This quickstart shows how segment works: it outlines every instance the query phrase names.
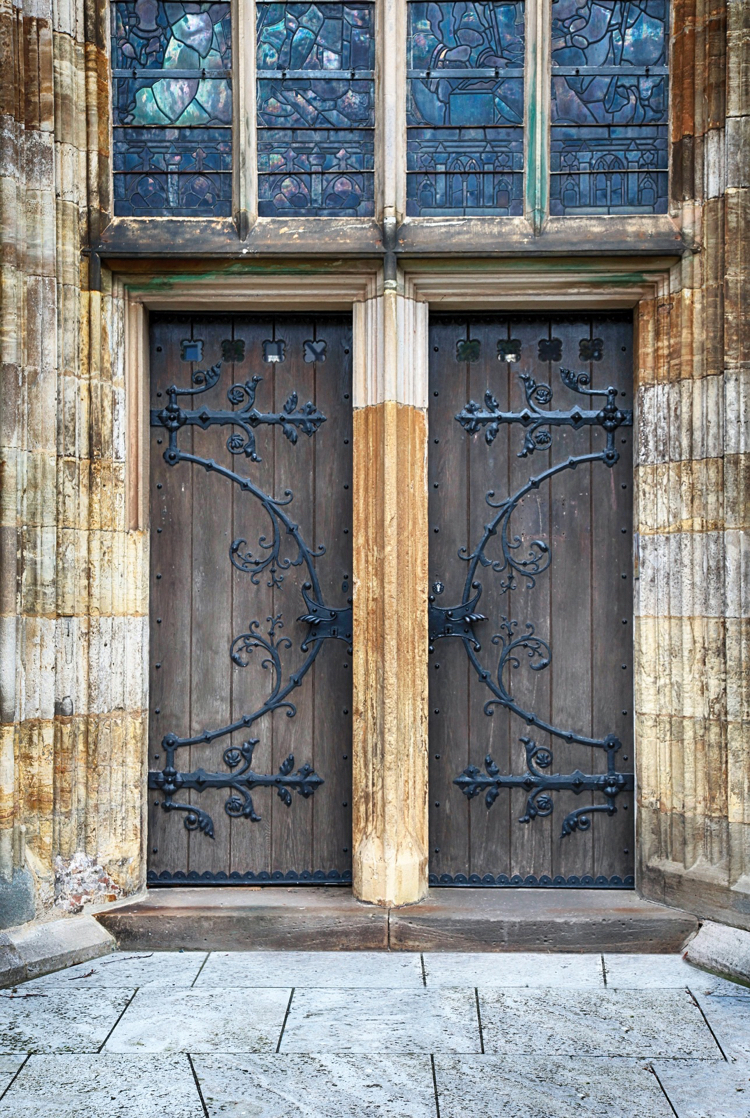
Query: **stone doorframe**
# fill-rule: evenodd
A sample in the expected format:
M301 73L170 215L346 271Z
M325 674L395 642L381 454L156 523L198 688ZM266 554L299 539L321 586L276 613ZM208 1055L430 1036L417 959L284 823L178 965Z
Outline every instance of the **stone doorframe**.
M468 311L635 308L635 408L640 442L651 440L643 424L657 424L660 413L642 406L641 382L668 342L668 326L658 312L662 305L668 313L670 259L612 258L600 261L493 261L408 264L388 282L376 262L355 267L313 265L273 272L259 265L210 275L128 270L127 262L115 268L115 284L125 306L128 519L131 531L147 529L148 489L148 311L351 310L353 314L354 622L353 675L353 871L355 896L364 901L391 906L414 903L426 895L428 878L428 526L427 522L428 316L430 308ZM637 780L654 765L648 752L657 746L636 736ZM636 632L635 682L636 704L647 683ZM634 523L637 531L640 495L636 471ZM142 579L148 584L148 553L144 548Z

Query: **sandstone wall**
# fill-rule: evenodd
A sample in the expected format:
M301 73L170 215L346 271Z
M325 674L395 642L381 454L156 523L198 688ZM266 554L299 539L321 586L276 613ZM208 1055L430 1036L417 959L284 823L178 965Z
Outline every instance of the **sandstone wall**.
M123 889L132 890L142 879L143 726L146 634L143 537L125 529L125 415L121 310L105 274L102 284L82 250L98 233L101 212L108 209L109 100L103 10L94 18L73 1L26 0L23 6L0 0L0 506L0 926L18 922L54 897L54 859L61 870L77 851L102 864Z
M675 5L672 74L673 210L697 250L672 270L670 295L641 307L638 406L639 445L637 476L640 573L636 633L641 888L647 895L750 927L750 548L747 535L750 522L750 328L747 321L750 161L750 5L739 0L681 0Z

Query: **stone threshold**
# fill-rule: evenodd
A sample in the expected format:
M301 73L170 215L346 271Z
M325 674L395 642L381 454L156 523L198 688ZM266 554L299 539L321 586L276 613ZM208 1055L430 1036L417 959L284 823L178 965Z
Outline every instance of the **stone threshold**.
M681 951L698 930L698 920L689 913L644 900L633 892L609 890L489 889L431 889L423 902L400 908L384 908L355 901L350 889L339 887L208 887L154 889L139 898L111 906L94 916L125 950L341 950L610 952L672 953Z

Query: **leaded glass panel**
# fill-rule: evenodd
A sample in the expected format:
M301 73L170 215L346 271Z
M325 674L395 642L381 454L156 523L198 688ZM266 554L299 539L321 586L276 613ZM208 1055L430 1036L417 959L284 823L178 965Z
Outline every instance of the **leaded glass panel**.
M229 3L172 3L161 0L112 0L111 9L114 131L113 135L114 213L121 216L230 216L232 206L232 143L231 32Z
M418 217L433 214L480 215L519 215L523 213L524 5L520 2L473 2L409 0L408 9L407 192L407 213Z
M552 67L550 212L554 215L667 213L668 204L668 0L554 0L552 7Z
M259 215L264 216L295 214L302 216L371 216L374 212L374 6L370 3L272 3L262 0L257 5L257 98Z

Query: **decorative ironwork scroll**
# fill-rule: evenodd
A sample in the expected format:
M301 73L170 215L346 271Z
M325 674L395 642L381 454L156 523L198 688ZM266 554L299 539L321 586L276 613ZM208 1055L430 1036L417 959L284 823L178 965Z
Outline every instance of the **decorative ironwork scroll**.
M261 216L371 216L374 212L374 4L357 0L347 3L282 3L260 0L257 6L257 97L259 212Z
M294 672L285 671L281 652L293 648L293 641L283 633L282 614L267 618L268 628L264 633L257 618L230 643L231 662L244 669L254 657L271 675L271 689L263 704L226 725L185 738L169 732L161 739L166 761L162 770L149 772L148 786L162 794L163 810L185 812L184 827L214 837L214 821L205 810L180 798L188 790L201 793L209 789L227 789L230 793L223 807L229 816L259 822L251 794L254 788L273 788L284 804L291 806L294 793L308 799L324 781L307 762L294 771L295 759L291 753L274 774L258 774L252 767L254 750L260 739L249 736L240 746L228 745L223 752L225 772L179 771L177 751L188 746L211 743L240 731L247 732L262 718L280 709L293 718L297 711L290 694L301 685L326 639L340 639L352 643L352 609L326 606L313 560L325 553L325 548L310 549L287 509L294 497L288 489L280 500L263 491L250 479L221 464L180 448L178 434L185 427L233 426L225 445L229 452L259 463L254 431L261 426L279 426L293 444L300 432L312 438L326 418L311 401L299 407L297 393L292 393L279 413L260 412L255 406L255 392L262 378L256 374L242 384L232 384L226 392L233 409L182 408L181 399L198 397L220 383L220 362L207 369L192 373L192 387L169 386L167 406L150 410L151 426L166 429L169 443L162 457L170 468L184 462L223 476L258 501L270 520L270 534L261 535L255 552L244 538L232 541L229 557L236 569L250 574L250 581L258 586L262 572L268 572L268 587L280 586L289 567L305 567L307 577L301 588L304 611L296 620L308 627L299 647L304 659ZM292 539L293 555L281 555L282 539Z
M668 155L668 0L553 0L552 9L551 181L550 190L550 211L554 216L580 213L631 214L667 213Z
M231 216L232 179L232 58L230 4L221 2L174 3L163 0L112 0L111 25L114 130L113 140L114 212L120 216Z
M490 693L483 710L489 716L499 706L513 712L529 726L552 738L603 750L607 763L606 773L591 774L576 770L571 773L552 773L553 753L530 737L521 737L526 753L526 771L520 774L502 774L490 755L485 758L483 773L477 766L469 766L453 781L470 800L482 792L489 809L503 788L524 788L528 794L525 812L518 822L527 823L554 811L554 792L565 790L602 794L605 803L591 803L568 813L562 823L562 836L589 829L593 812L615 813L618 793L634 789L633 775L617 771L616 759L622 743L613 733L597 739L554 725L518 704L509 687L509 674L524 661L533 672L544 671L553 659L549 645L528 623L521 628L517 620L504 616L490 643L500 651L495 669L489 670L481 660L482 646L473 627L487 618L477 611L483 587L477 577L483 567L503 576L498 583L503 593L517 589L519 581L529 589L535 586L537 577L551 565L550 547L541 539L532 540L523 554L521 538L510 533L510 519L524 497L556 475L590 462L613 467L620 458L614 442L617 428L633 426L632 411L618 408L616 388L591 389L589 373L560 369L561 382L577 394L590 398L604 398L602 406L592 409L576 406L566 410L552 410L553 389L522 373L527 405L521 412L504 412L488 391L481 406L472 400L454 417L469 435L484 429L488 445L496 438L501 423L526 428L518 457L526 457L551 445L553 427L601 427L607 436L603 450L570 456L544 470L504 500L497 501L492 490L484 499L494 512L474 550L462 549L458 554L468 565L461 603L450 608L435 605L435 596L443 592L442 584L436 584L430 599L430 631L431 651L436 639L450 637L461 639L472 666ZM499 536L500 558L492 559L486 554L489 542Z
M518 0L466 4L455 0L409 0L408 7L407 196L408 215L453 214L484 214L517 215L523 214L524 4Z

